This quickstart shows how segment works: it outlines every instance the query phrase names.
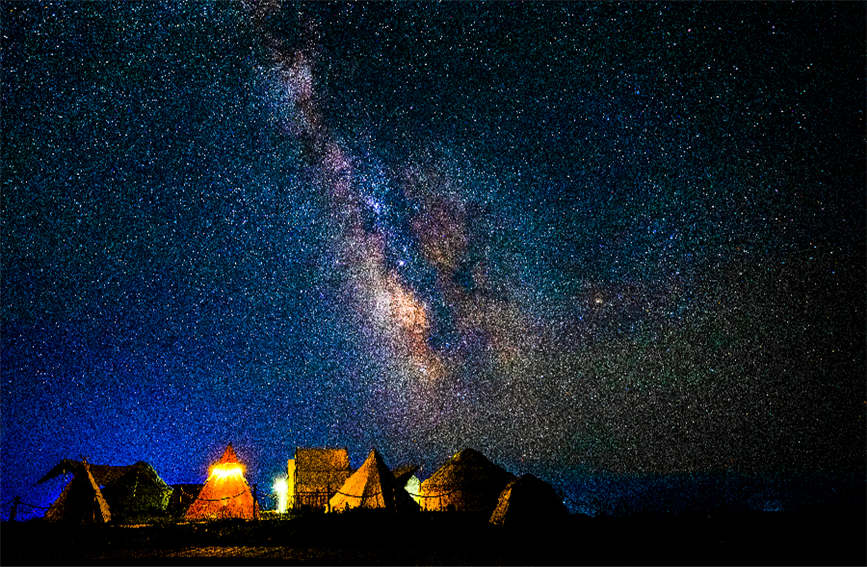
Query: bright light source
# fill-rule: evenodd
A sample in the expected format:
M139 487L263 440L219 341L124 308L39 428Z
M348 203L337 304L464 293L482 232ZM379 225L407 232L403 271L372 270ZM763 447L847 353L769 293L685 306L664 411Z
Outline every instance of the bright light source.
M235 478L243 478L244 469L242 465L235 463L231 464L221 464L215 465L211 468L210 475L213 478L218 481L223 481Z
M420 482L418 478L414 475L406 482L405 489L416 502L420 503L421 498L419 492L420 494Z
M288 483L286 478L278 478L274 480L273 489L276 494L277 494L278 498L277 511L281 514L286 514L288 498Z

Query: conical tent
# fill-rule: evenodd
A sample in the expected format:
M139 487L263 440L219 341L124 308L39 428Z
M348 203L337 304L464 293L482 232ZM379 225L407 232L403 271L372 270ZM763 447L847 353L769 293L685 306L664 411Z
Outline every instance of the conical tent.
M72 480L64 489L61 494L49 508L45 514L45 518L52 521L61 521L84 524L106 523L112 520L108 505L102 493L91 472L90 467L86 461L77 462L67 461L68 468L63 472L71 472L75 475Z
M338 491L329 501L328 510L339 512L354 508L379 509L398 511L410 511L418 508L385 464L380 454L374 448L359 469L349 477Z
M447 462L429 478L420 484L417 500L424 510L441 511L457 511L491 513L496 505L501 491L515 477L490 461L482 454L472 449L464 449Z
M508 484L500 494L498 503L489 520L492 525L532 525L536 526L561 520L568 515L568 511L552 486L532 475L526 474Z
M239 461L230 443L221 458L211 466L208 477L197 498L190 506L185 515L186 519L201 519L234 518L253 519L257 515L258 507L254 500L249 486L244 476L245 468Z

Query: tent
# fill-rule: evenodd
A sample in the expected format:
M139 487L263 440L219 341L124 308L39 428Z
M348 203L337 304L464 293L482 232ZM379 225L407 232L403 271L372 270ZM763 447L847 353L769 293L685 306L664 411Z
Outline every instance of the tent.
M73 480L45 515L51 519L58 519L66 514L59 511L73 501L66 502L70 494L80 499L84 493L93 492L89 487L91 479L114 521L123 521L164 514L171 490L148 463L140 462L125 466L101 465L67 459L63 459L38 482L42 483L63 474L73 474Z
M418 500L423 510L446 511L450 510L490 514L496 506L500 492L515 477L490 461L482 454L472 449L465 449L455 455L429 478L420 484Z
M385 464L380 454L374 448L359 469L348 478L334 496L330 498L328 505L328 511L343 511L356 508L373 509L382 509L394 511L405 511L414 510L418 508Z
M220 459L210 467L209 475L197 498L190 506L184 517L188 519L202 519L233 518L254 519L258 513L258 506L254 500L249 486L244 476L245 468L239 461L233 447L229 444Z
M86 460L79 461L64 460L38 482L42 483L63 473L72 473L74 476L45 514L45 518L51 521L61 521L82 524L99 524L111 522L111 515L109 507L91 471L91 467Z
M526 474L509 483L500 494L498 503L489 520L492 525L509 525L536 526L553 522L565 518L568 514L566 507L551 485L530 474Z
M172 490L159 476L150 464L141 461L128 467L113 467L117 469L124 469L120 475L105 486L103 493L115 520L120 521L143 519L163 514L166 509Z

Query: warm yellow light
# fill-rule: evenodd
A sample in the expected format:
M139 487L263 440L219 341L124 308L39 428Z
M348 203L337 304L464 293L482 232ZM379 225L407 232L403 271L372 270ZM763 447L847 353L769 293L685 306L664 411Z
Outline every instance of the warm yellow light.
M414 474L407 482L404 488L417 503L421 503L420 488L420 481Z
M224 481L233 478L243 478L244 469L242 465L235 463L231 464L219 464L212 467L210 473L210 477L211 477L218 481Z
M274 480L273 489L276 494L278 498L277 511L281 514L286 513L288 500L288 483L286 478L278 478Z

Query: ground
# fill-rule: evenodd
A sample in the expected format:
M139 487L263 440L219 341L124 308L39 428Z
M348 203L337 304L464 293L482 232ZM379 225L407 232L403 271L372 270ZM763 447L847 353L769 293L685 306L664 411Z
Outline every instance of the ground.
M255 522L227 521L195 524L71 527L39 521L2 524L2 564L129 564L224 563L417 564L865 564L865 520L862 509L845 512L797 513L743 513L671 517L655 515L624 518L590 518L575 515L555 526L492 528L480 516L422 513L401 516L373 513L352 513L339 516L316 516Z

